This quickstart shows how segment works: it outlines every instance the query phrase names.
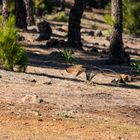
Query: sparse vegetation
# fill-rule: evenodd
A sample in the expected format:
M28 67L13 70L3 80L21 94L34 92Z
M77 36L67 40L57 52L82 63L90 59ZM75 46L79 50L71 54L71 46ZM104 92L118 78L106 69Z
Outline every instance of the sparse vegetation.
M62 11L60 12L59 12L55 14L48 17L49 20L54 20L60 22L67 22L68 21L68 17L66 13Z
M59 117L69 118L72 118L72 116L70 112L66 111L63 111L57 114Z
M107 14L103 16L105 17L104 18L105 22L111 26L113 26L115 22L115 19L109 15Z
M21 72L25 72L27 66L27 62L28 62L26 51L25 51L22 46L17 43L17 29L14 27L15 21L14 17L10 16L7 21L6 26L3 28L4 27L0 26L0 60L1 64L5 69L9 70L13 70L14 66L19 65L20 70ZM1 20L0 23L2 22Z
M34 1L35 7L36 9L41 9L44 12L46 9L50 12L52 12L52 5L51 5L51 2L48 1L48 0L45 1L45 0L36 0ZM47 8L48 8L48 9Z
M60 51L60 53L61 59L67 63L72 63L74 61L73 52L71 49L64 49L64 51Z

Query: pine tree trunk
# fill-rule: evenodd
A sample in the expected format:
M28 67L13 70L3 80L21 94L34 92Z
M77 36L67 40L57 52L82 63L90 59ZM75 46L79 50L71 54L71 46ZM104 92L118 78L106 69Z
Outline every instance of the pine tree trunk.
M81 34L80 30L81 28L80 23L81 25L81 20L84 10L86 6L86 0L75 0L74 6L71 9L69 17L69 21L68 34L68 42L71 48L72 47L79 49L82 49Z
M8 4L9 0L2 0L2 25L3 27L6 26L6 22L8 18L9 14L9 9Z
M16 27L18 28L27 30L27 25L26 18L27 16L26 11L25 4L24 0L15 0L15 9L16 23Z
M35 25L34 16L34 8L33 1L31 0L24 0L25 2L26 9L27 17L26 21L29 27L30 26Z
M122 5L122 0L112 0L112 17L114 21L113 30L110 43L110 60L115 63L118 64L123 63L123 55L122 57L123 49L123 41L122 36L123 28L122 24L123 20Z
M61 9L59 10L64 11L65 11L65 0L61 0L61 6L60 4Z

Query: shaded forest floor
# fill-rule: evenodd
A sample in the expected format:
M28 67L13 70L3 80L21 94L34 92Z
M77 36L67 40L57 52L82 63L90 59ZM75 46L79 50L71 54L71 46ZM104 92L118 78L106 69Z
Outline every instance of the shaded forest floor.
M3 70L0 70L0 74L2 77L0 81L0 140L42 140L140 140L140 76L135 76L134 81L125 85L115 86L111 84L111 80L115 77L105 76L100 74L93 80L97 83L94 85L89 85L85 83L85 75L83 74L76 79L74 74L68 74L64 69L69 65L60 60L53 54L59 50L57 49L63 50L63 46L56 46L50 47L46 46L46 42L41 42L33 41L34 39L33 33L23 33L26 39L22 44L26 44L30 62L26 73L16 73ZM94 15L89 12L85 12L82 22L82 36L84 44L84 51L75 51L74 55L75 59L74 64L83 64L91 67L95 65L104 68L110 68L122 73L130 73L130 67L126 66L108 66L103 64L102 61L106 58L107 54L106 55L109 43L106 39L105 31L108 27L103 20L103 16L97 9L96 11ZM139 39L132 38L125 36L124 42L127 49L131 54L132 59L139 59L140 54L139 47L140 43ZM67 32L67 23L50 21L53 28L53 39L65 40ZM96 26L105 34L101 37L97 37L89 35L89 32L95 29L91 29L91 25L93 22L98 24ZM91 51L96 48L98 52ZM96 19L96 22L92 21Z

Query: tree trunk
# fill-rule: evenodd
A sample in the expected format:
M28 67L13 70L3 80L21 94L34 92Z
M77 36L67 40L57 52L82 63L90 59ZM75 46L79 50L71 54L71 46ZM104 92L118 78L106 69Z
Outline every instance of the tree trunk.
M114 21L113 30L110 43L110 59L113 63L114 61L114 64L118 64L123 63L124 59L123 61L123 43L122 36L123 28L122 24L123 20L122 5L122 0L112 0L112 18Z
M61 9L59 10L64 11L65 11L65 0L61 0L61 6L60 4Z
M27 30L27 25L26 18L27 16L26 11L25 4L24 0L15 0L15 9L16 23L16 27L18 28Z
M69 20L68 35L68 42L71 48L72 47L79 49L82 49L81 34L80 30L81 28L80 23L81 25L81 20L84 10L86 6L86 0L75 0L74 6L71 9L69 16Z
M30 26L35 25L34 16L34 8L33 1L31 0L24 0L25 2L26 9L27 17L26 21L29 27Z
M5 27L6 26L6 22L8 18L9 14L9 7L8 6L9 0L2 0L2 26Z

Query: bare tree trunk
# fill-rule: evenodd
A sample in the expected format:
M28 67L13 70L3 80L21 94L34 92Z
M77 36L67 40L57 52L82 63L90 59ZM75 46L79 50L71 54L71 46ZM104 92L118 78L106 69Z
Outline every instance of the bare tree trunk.
M123 20L122 3L122 0L112 0L111 3L112 1L111 5L112 3L112 17L114 21L113 30L110 43L110 59L113 63L114 61L114 64L120 64L124 62L123 53L123 41L122 36L123 28L122 24Z
M2 26L5 27L6 26L6 22L8 18L9 14L9 7L8 6L9 0L2 0Z
M16 27L20 28L21 29L25 29L26 31L27 27L26 17L27 17L26 11L25 4L24 0L15 0L15 9L16 23Z
M64 11L65 11L65 0L61 0L61 6L60 4L61 9L59 10Z
M35 25L34 14L34 9L33 0L24 0L25 2L26 9L27 17L26 21L28 25L28 26Z
M81 28L80 23L81 25L81 20L84 10L86 6L86 0L75 0L74 6L71 9L69 16L69 20L68 35L68 42L70 46L78 49L82 49L81 34L80 30Z

